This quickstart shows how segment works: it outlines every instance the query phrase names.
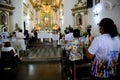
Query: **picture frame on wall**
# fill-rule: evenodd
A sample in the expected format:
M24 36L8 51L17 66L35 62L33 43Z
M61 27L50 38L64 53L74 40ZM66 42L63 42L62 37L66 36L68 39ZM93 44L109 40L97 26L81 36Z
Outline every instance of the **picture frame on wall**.
M100 0L95 0L95 4L96 6L99 2L100 4Z

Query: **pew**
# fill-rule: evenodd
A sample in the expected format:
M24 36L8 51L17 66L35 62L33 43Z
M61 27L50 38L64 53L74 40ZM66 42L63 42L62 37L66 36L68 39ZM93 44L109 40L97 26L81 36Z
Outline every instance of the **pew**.
M0 69L3 70L7 69L5 70L10 69L11 69L15 67L17 65L17 61L14 56L14 52L12 51L1 51L0 65Z

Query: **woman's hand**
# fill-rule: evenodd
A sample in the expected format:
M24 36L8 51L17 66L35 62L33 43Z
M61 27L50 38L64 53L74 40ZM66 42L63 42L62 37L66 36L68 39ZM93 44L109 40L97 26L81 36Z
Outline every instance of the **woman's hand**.
M91 37L91 38L88 44L88 47L87 46L85 50L86 56L87 58L91 59L95 56L89 53L88 49L89 48L91 44L94 39L94 37Z

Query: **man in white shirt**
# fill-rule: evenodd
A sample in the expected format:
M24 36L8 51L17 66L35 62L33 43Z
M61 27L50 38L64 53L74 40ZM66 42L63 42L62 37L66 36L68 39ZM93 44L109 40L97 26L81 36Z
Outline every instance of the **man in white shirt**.
M8 41L8 37L9 35L6 28L4 28L4 30L1 34L2 39L2 43L6 42L7 39Z

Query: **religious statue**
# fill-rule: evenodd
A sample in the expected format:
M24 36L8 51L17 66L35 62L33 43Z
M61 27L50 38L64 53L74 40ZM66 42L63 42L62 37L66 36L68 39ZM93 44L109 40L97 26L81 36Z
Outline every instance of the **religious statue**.
M47 30L49 26L49 19L50 18L46 17L44 19L44 26Z
M6 13L2 12L1 15L1 24L3 25L7 24L7 17Z

